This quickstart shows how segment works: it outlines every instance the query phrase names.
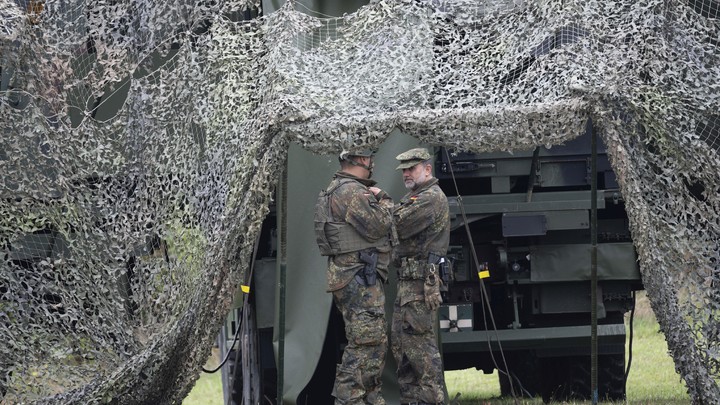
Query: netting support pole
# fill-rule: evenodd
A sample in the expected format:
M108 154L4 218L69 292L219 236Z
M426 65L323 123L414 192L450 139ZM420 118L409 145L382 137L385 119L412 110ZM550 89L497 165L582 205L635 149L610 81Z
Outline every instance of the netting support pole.
M591 315L591 387L592 405L598 404L598 347L597 324L598 319L597 286L597 178L597 135L593 127L592 119L589 117L586 126L586 130L589 134L591 139L591 168L590 172L591 194L591 215L590 228L591 238L591 295L590 299Z
M277 389L276 404L283 404L284 378L285 327L286 289L286 272L287 266L286 262L287 230L287 159L280 176L278 191L278 205L280 206L278 210L278 226L280 230L278 237L280 239L278 257L279 266L278 293L278 326L277 373Z

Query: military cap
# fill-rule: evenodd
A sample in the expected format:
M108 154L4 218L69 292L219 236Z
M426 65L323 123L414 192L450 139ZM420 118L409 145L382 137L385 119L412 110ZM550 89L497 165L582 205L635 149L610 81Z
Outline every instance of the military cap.
M426 148L414 148L400 154L396 156L396 159L400 161L400 163L395 170L400 170L410 168L414 166L427 160L431 159L431 155Z

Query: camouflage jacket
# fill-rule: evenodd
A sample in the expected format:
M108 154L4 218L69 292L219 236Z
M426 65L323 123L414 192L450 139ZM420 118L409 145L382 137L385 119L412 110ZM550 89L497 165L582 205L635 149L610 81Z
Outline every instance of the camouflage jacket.
M399 241L399 245L395 247L394 255L397 260L404 257L416 258L420 260L426 260L430 252L443 256L447 253L449 238L450 227L448 201L445 195L438 185L438 181L435 177L404 196L394 208L394 219Z
M370 242L374 242L384 238L387 242L384 247L379 248L377 271L383 281L387 279L391 248L389 239L392 225L392 211L393 203L390 197L383 192L379 200L367 189L377 183L373 180L362 179L338 170L327 189L332 189L342 179L351 179L355 181L346 181L333 192L330 201L331 212L334 220L347 222L362 236ZM328 291L334 291L344 287L353 279L358 270L364 266L359 257L359 252L351 252L328 257Z

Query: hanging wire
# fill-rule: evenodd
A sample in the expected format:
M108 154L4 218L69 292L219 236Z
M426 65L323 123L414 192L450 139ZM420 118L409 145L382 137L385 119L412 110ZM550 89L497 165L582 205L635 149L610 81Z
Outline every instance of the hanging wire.
M625 392L627 392L627 382L632 363L632 350L634 333L633 327L634 315L636 307L636 291L631 291L632 299L632 307L630 312L629 321L629 331L628 354L628 361L626 369L624 376L623 386L625 387Z
M206 369L202 366L202 371L206 373L215 373L223 367L229 358L230 353L232 352L241 330L246 326L242 319L236 329L232 342L219 365L215 368L211 370ZM252 281L255 264L255 259L258 249L261 231L260 233L259 231L254 245L254 249L252 254L249 274L248 277L248 281L244 285L250 286ZM252 290L250 290L244 294L243 301L243 311L245 311L248 305L249 297Z
M519 404L515 391L513 383L513 379L508 369L507 363L498 333L496 324L489 299L483 279L479 277L482 299L481 303L482 307L483 319L487 331L487 325L486 312L489 313L492 326L497 342L498 347L502 360L504 368L499 366L493 354L492 346L489 337L487 341L488 350L494 365L499 372L507 376L510 386L510 391L515 403ZM480 268L479 262L468 223L466 214L453 169L452 164L448 164L456 193L458 205L460 209L463 220L463 224L468 238L468 242L476 268ZM447 148L442 148L445 152L448 162L451 162ZM485 311L485 305L487 305L488 311Z

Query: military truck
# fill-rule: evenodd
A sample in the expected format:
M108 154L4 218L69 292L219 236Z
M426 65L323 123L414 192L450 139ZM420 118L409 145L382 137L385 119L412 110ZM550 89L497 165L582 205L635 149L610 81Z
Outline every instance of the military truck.
M504 350L509 376L499 373L502 394L509 394L509 378L513 379L520 393L531 396L542 395L544 399L590 398L591 247L591 176L597 176L597 275L598 390L600 398L624 399L625 349L624 314L633 306L633 292L642 288L636 255L631 239L622 196L602 145L598 149L596 174L591 171L590 132L563 145L516 153L450 154L441 151L436 162L436 171L454 214L450 251L454 272L440 316L445 370L475 367L487 373L504 366L499 350ZM484 276L484 287L478 280Z
M636 255L630 236L624 202L602 143L598 145L595 174L591 169L591 131L562 145L525 151L474 154L433 147L435 174L448 198L452 227L449 253L452 267L438 321L445 370L475 368L489 374L498 368L502 395L541 396L545 399L591 398L591 178L596 177L598 392L600 398L619 400L625 396L625 315L633 306L634 292L642 288ZM321 257L312 237L312 211L317 194L337 169L337 157L318 157L293 145L286 172L280 180L276 206L266 220L257 249L250 294L240 293L219 339L221 351L232 353L222 372L226 399L245 404L283 399L284 403L329 403L336 362L340 361L345 341L342 319L331 304L331 295L325 292L325 258ZM397 201L404 193L393 156L418 144L412 137L396 132L382 145L376 158L376 179ZM385 375L386 398L394 396L394 363L389 357ZM394 274L388 287L388 314L394 297ZM243 326L239 332L241 347L233 341L239 325Z

